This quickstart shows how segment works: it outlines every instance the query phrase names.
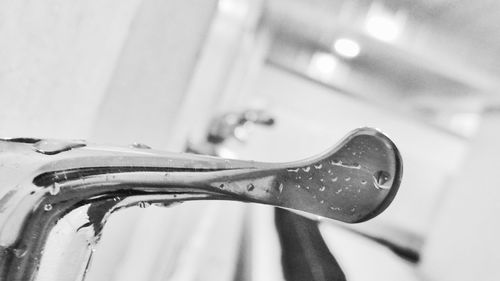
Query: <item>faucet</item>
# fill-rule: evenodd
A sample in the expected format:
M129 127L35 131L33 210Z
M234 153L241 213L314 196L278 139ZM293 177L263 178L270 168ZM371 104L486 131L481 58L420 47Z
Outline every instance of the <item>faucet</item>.
M246 109L248 110L234 112L230 112L217 116L211 120L205 140L200 143L194 143L188 142L186 149L186 152L197 153L195 154L219 155L218 148L220 146L229 139L234 139L240 142L244 142L248 136L249 127L252 127L256 125L263 126L271 126L276 122L273 116L264 110L252 109Z
M396 195L402 176L402 160L397 148L391 140L377 129L361 128L351 132L335 146L326 152L305 160L286 163L268 163L227 159L190 154L178 154L159 151L140 145L126 148L91 144L83 141L70 141L28 138L0 138L0 281L41 280L84 280L95 248L107 219L118 210L137 205L143 207L153 204L159 206L170 206L179 202L195 200L232 200L251 203L259 203L350 223L363 222L376 216L386 209Z

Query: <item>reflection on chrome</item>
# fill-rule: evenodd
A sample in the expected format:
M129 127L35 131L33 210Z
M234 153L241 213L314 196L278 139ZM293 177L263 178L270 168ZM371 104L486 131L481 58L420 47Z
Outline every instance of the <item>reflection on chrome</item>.
M399 152L391 140L377 130L362 128L352 132L328 152L306 160L281 164L276 164L234 160L188 154L175 154L156 151L142 145L125 148L92 145L82 141L66 141L23 138L1 139L0 147L0 280L83 280L90 265L93 250L98 242L103 226L110 215L117 210L132 206L146 207L152 205L169 206L177 202L193 200L231 200L260 203L312 214L351 223L368 220L382 212L392 201L400 184L402 173L402 164Z

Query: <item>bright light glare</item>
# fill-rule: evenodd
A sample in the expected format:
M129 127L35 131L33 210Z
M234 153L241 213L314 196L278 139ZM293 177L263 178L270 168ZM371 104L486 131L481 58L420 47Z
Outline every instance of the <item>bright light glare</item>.
M338 65L338 59L331 54L322 52L317 52L312 55L309 67L309 73L317 78L324 80L328 80L333 78Z
M336 52L340 55L347 58L353 58L359 55L359 54L361 50L360 46L356 41L349 39L345 38L341 38L337 40L336 40L333 47Z
M247 1L241 0L219 0L218 5L219 10L224 14L237 18L244 18L248 11L249 10Z
M367 32L374 37L383 41L393 41L398 37L400 30L398 23L391 18L383 16L372 16L367 18L365 26Z

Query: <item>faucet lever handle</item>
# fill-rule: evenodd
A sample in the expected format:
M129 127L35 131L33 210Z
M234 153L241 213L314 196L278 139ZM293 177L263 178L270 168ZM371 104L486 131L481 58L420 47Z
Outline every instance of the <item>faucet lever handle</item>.
M276 205L286 208L294 209L350 223L361 222L373 218L387 208L396 194L401 182L402 172L402 162L400 154L397 148L391 140L379 131L371 128L362 128L352 132L341 141L337 146L322 154L307 160L292 163L284 164L284 169L278 173L277 180L279 194Z
M197 155L168 153L148 149L144 146L137 145L133 148L122 148L94 145L79 141L44 140L27 138L5 139L0 140L0 280L38 280L37 276L52 280L64 269L88 264L90 248L83 250L70 243L67 248L60 248L56 251L44 251L65 235L79 236L81 228L93 227L86 235L98 236L109 215L118 209L133 205L149 203L169 204L178 201L219 199L261 203L352 223L368 220L382 212L392 201L400 185L402 173L401 157L396 147L390 139L376 129L362 128L352 132L330 151L309 159L288 163L267 163L225 159ZM85 224L69 223L63 225L74 229L62 232L52 230L58 227L58 221L73 221ZM72 268L73 280L82 280L81 270ZM68 255L71 263L58 257Z

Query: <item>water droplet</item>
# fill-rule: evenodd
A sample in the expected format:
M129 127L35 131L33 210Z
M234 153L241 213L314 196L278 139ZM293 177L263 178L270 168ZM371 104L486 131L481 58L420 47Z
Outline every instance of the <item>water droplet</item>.
M151 147L145 144L137 142L134 142L131 146L132 148L143 149L151 149Z
M51 209L53 208L51 204L45 204L44 206L44 210L47 211L53 210Z
M330 168L328 171L329 174L332 174L332 170Z
M322 164L316 164L313 166L317 169L321 169L322 168Z
M353 213L354 211L355 213L356 208L353 207L350 211Z
M329 208L332 210L340 211L341 209L338 207L330 206Z
M321 200L320 203L323 204L324 204L324 200Z
M310 170L310 166L306 166L308 167L303 167L302 170L306 172L309 172Z
M355 155L358 153L354 152L352 154L353 156L357 156Z
M368 182L366 180L362 180L361 183L363 185L364 185Z
M346 181L350 181L352 179L350 177L346 177L345 180Z
M294 168L296 169L287 169L288 172L292 172L297 173L299 170L299 168Z
M321 186L319 189L319 191L323 192L326 188L325 186Z
M311 188L308 186L304 187L308 190Z
M280 183L278 189L281 194L283 190L283 183Z
M296 186L297 188L301 188L301 186L297 184Z
M336 182L338 179L338 177L335 177L331 179L332 182Z
M150 206L151 204L148 202L142 201L138 203L138 206L141 208L146 208Z
M247 190L250 191L254 190L255 186L251 183L250 182L247 186Z
M388 189L391 187L387 185L391 177L391 176L388 172L384 171L379 171L374 174L374 179L375 187L378 189Z
M17 248L13 250L14 254L17 258L21 258L26 255L27 251L27 249L22 247L21 248Z
M324 182L324 179L322 178L320 178L320 182Z
M0 138L1 141L13 142L24 143L33 144L38 142L42 140L41 139L35 138L7 138L1 137L3 138Z
M357 163L351 164L344 163L340 160L333 160L332 159L331 164L335 166L339 166L347 168L356 169L360 169L361 166Z
M52 155L56 154L76 148L86 146L86 144L84 143L72 142L57 140L42 140L32 145L36 152L37 152L48 155Z
M59 193L60 191L60 183L59 185L56 181L54 184L49 187L49 192L51 195L55 195Z
M342 189L340 189L335 192L337 194L338 194L342 192Z

